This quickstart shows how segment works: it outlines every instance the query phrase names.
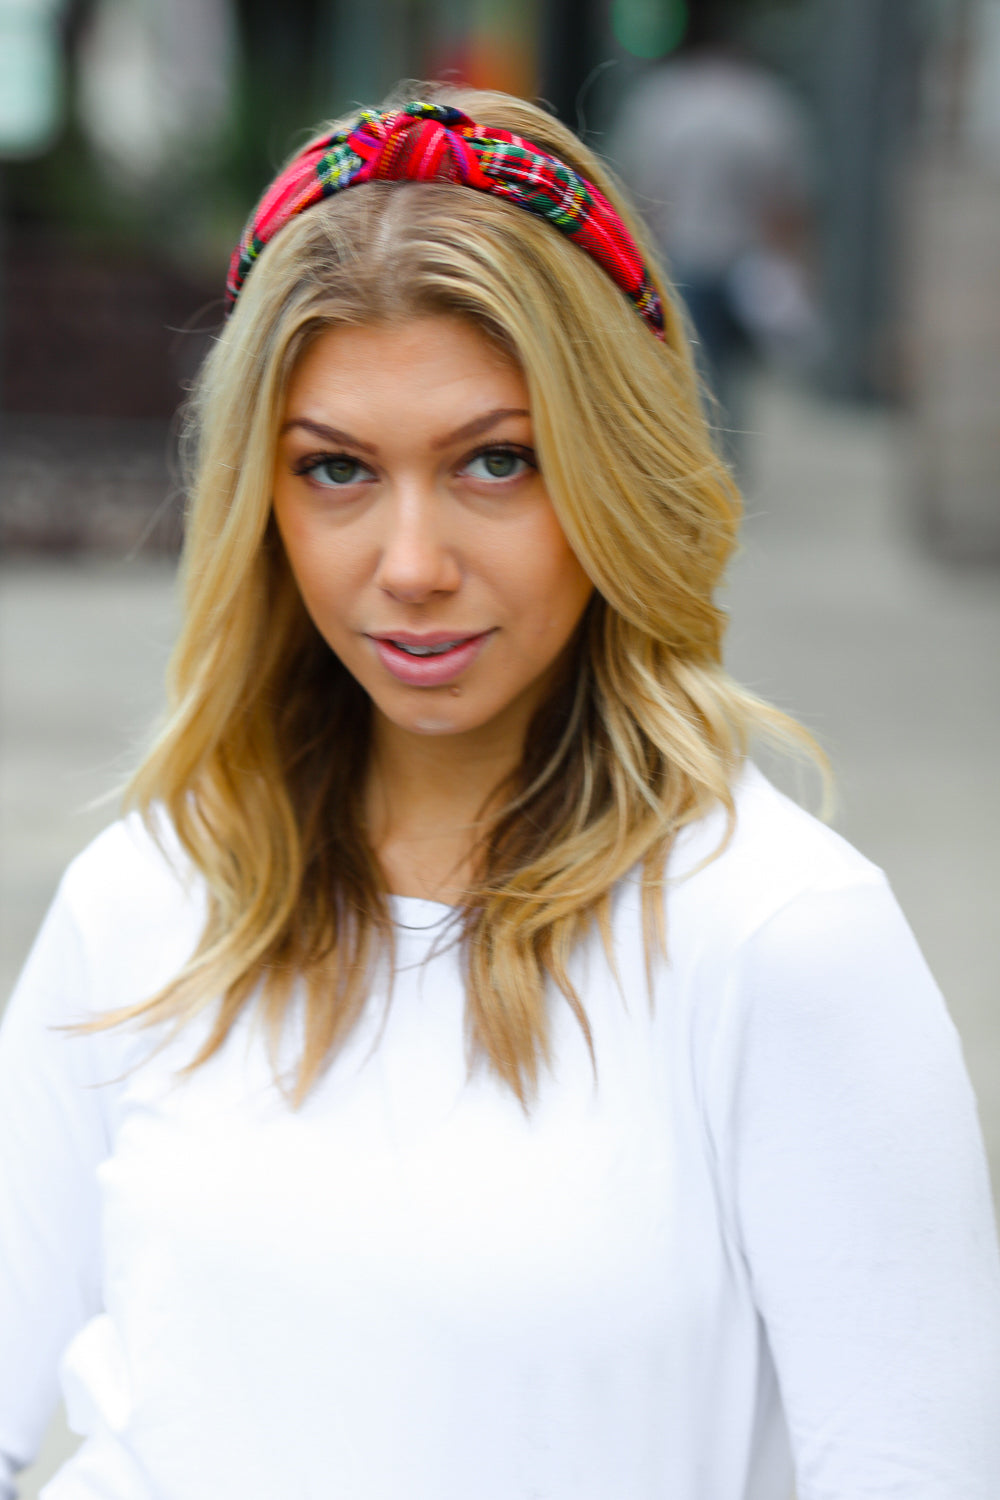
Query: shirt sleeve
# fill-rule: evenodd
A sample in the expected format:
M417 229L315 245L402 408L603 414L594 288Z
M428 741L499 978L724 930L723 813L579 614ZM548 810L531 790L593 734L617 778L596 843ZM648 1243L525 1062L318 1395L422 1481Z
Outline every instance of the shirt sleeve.
M14 1500L14 1473L34 1459L58 1398L57 1370L60 1357L76 1331L100 1309L99 1205L96 1169L108 1153L109 1141L105 1113L108 1075L102 1034L82 1035L56 1029L86 1018L90 1008L82 941L63 888L45 920L0 1026L0 1500Z
M793 899L746 943L733 989L726 1063L728 1188L733 1217L776 1366L796 1464L798 1500L992 1500L1000 1474L1000 1266L987 1170L974 1100L954 1026L888 886L874 881Z

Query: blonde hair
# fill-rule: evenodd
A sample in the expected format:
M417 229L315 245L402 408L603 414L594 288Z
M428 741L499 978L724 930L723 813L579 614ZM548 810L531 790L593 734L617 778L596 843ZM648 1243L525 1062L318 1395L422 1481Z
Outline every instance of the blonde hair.
M162 809L208 889L208 915L199 947L179 975L160 994L107 1019L182 1023L210 1005L218 1008L192 1069L216 1053L244 1008L258 1005L275 1044L298 984L304 987L304 1039L291 1094L304 1099L365 1007L377 958L391 952L392 930L384 883L357 810L368 758L369 701L312 626L298 595L269 513L277 427L290 374L309 342L325 329L441 312L469 319L519 363L529 388L541 472L566 537L595 587L561 686L530 728L523 757L477 850L478 870L461 915L469 1041L525 1104L548 1052L547 981L564 993L590 1041L587 1017L569 979L568 956L595 922L607 939L611 892L623 875L638 865L644 880L647 959L660 941L664 863L676 831L721 803L733 817L732 785L754 730L809 747L804 730L735 684L720 665L725 618L712 598L734 547L741 504L730 475L711 445L685 331L647 235L607 170L564 126L527 102L496 93L438 87L430 92L488 126L512 129L568 163L612 199L644 253L665 304L665 340L658 341L603 270L544 221L495 197L452 184L371 183L336 195L291 221L261 255L201 372L188 412L193 472L184 559L185 619L169 673L169 718L126 793L154 832Z

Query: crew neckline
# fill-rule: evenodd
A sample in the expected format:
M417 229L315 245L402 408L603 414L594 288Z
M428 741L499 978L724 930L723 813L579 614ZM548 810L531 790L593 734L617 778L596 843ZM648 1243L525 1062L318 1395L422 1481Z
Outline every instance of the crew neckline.
M390 894L389 898L395 925L404 929L417 931L437 929L461 910L459 906L451 905L426 898Z

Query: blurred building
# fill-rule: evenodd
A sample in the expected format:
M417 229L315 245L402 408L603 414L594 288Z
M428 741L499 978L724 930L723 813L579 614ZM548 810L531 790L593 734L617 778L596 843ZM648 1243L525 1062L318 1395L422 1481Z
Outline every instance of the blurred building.
M925 107L906 185L906 215L912 237L903 263L904 351L910 418L910 489L926 535L940 555L962 562L1000 562L1000 305L995 291L1000 283L1000 0L965 0L939 9L932 47L927 48L921 83Z
M0 461L0 539L8 545L173 547L179 533L170 434L171 416L219 318L225 261L250 204L278 165L314 122L380 96L403 78L449 77L541 98L600 150L631 91L709 14L725 16L741 46L796 93L816 143L814 290L829 337L817 378L838 398L907 403L916 414L912 490L929 538L952 555L1000 553L996 501L1000 469L989 397L1000 363L1000 332L991 292L996 280L1000 0L365 0L170 0L0 0L0 407L5 427Z
M101 0L0 0L0 345L0 411L4 427L0 464L0 541L8 547L175 548L179 537L179 494L170 422L223 310L221 294L229 251L261 187L313 122L383 94L402 77L448 76L531 95L537 93L541 7L531 0L368 0L362 7L333 0Z

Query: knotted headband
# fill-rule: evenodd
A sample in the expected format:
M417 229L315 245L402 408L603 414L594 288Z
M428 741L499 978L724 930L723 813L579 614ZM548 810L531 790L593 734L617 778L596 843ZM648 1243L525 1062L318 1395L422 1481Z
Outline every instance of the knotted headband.
M497 196L544 218L590 255L629 298L656 337L663 339L663 307L633 237L609 201L593 184L525 139L504 129L482 127L454 107L416 101L401 109L383 113L366 109L351 130L315 138L270 185L254 212L232 256L227 283L227 311L231 311L243 283L266 244L291 218L329 195L372 180L454 182Z

